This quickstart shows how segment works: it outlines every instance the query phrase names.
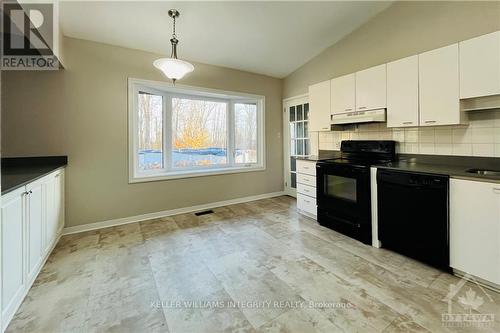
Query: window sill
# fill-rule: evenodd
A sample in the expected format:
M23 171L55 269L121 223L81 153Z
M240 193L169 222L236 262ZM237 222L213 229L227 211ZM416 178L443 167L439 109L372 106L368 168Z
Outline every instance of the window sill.
M254 167L241 167L219 168L210 170L196 171L191 170L183 171L177 171L165 173L161 173L146 175L137 175L129 177L129 183L137 183L168 180L189 178L209 176L230 174L252 172L264 171L266 169L265 166L256 166Z

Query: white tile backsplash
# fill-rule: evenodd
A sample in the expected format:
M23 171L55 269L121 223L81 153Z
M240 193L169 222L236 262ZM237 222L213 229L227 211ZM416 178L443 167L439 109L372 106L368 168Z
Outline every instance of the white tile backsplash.
M424 154L434 154L435 152L435 144L433 143L423 142L425 143L420 142L419 145L419 153Z
M473 144L477 144L494 143L494 138L495 128L472 128L471 131L471 141ZM499 130L500 132L500 129L496 129Z
M435 129L433 128L421 128L423 129L419 129L419 143L434 143L435 141Z
M471 143L471 130L467 128L454 128L452 131L452 143L454 144L458 144Z
M419 139L419 133L418 129L405 129L405 142L408 143L418 143Z
M495 144L495 157L500 157L500 144Z
M450 143L436 143L435 146L435 154L438 155L452 155L453 153L453 145Z
M311 139L311 147L328 150L339 150L341 140L396 140L399 144L397 148L399 153L426 154L472 156L483 156L500 157L500 110L494 111L487 111L469 112L469 125L451 126L440 126L420 128L416 127L406 128L387 128L385 123L361 124L340 132L336 131L316 133L311 132L311 137L316 136L319 142L316 146ZM312 155L318 152L312 150Z
M435 131L435 143L438 144L451 144L452 142L452 130L451 128L447 128L443 129L436 128Z
M463 143L465 144L460 143L456 144L455 142L452 146L452 153L453 155L468 156L472 156L472 144L468 143Z
M472 150L473 156L494 156L494 150L495 152L494 144L490 143L479 143L477 144L472 144Z

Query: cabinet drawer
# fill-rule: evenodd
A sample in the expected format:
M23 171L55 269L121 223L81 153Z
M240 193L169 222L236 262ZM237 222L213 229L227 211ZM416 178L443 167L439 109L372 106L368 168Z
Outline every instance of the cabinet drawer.
M298 173L297 176L297 183L311 186L316 187L316 177L314 176L303 174Z
M298 209L315 216L317 215L316 199L299 193L297 193L297 207Z
M311 197L316 198L316 187L302 184L298 183L300 184L297 184L297 192Z
M300 173L309 175L316 176L316 162L307 161L301 160L297 160L297 173Z

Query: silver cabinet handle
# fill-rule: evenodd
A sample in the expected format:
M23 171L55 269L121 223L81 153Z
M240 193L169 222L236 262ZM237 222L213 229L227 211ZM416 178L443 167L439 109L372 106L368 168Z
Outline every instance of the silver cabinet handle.
M406 121L408 122L404 122L401 124L413 124L413 122L411 121Z
M346 109L344 110L346 111L352 111L352 108L348 108Z
M493 188L493 192L497 194L500 194L500 188Z
M304 169L308 170L310 168L307 166L303 166L303 170Z
M303 199L304 202L309 203L310 203L310 201L305 199Z
M426 121L423 122L427 123L436 123L436 121L430 120Z
M363 107L365 106L361 107L358 107L358 109L367 109L367 107Z

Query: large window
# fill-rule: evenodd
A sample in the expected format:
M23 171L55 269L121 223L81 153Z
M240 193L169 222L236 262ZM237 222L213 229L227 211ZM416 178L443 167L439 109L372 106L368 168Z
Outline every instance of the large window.
M130 181L143 181L258 170L264 169L264 154L263 135L264 131L263 114L264 97L260 96L248 95L185 87L173 87L164 83L129 79L129 129Z

